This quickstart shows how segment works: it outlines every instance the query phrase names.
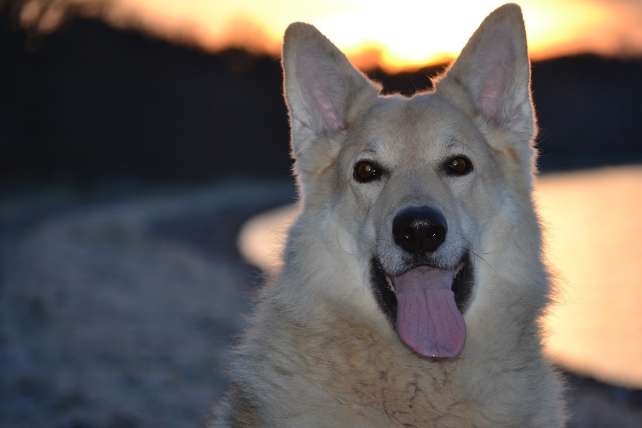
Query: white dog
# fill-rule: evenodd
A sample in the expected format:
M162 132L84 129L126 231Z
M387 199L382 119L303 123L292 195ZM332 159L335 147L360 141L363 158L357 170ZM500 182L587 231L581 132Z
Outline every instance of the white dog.
M301 214L290 230L281 274L262 290L255 314L233 361L232 384L212 426L217 427L561 427L564 422L562 387L555 373L542 357L538 319L549 298L549 280L541 259L540 231L531 195L535 154L532 142L536 133L524 24L518 5L504 5L486 19L449 70L435 82L436 90L411 97L379 96L379 88L351 66L344 55L312 26L296 22L286 30L283 57L286 101L290 112L292 150L301 198Z

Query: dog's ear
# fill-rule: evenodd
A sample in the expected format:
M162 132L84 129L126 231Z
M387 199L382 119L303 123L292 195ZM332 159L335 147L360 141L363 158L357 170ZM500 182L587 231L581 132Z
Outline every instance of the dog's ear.
M457 103L466 103L464 107L490 124L512 131L524 139L529 140L534 136L535 124L530 86L530 66L528 57L525 28L520 8L514 4L507 4L497 9L487 17L467 43L459 57L449 70L438 86L438 90Z
M313 26L302 23L294 23L288 27L285 34L283 52L284 86L285 96L289 111L293 131L300 126L306 127L316 135L328 134L345 129L353 117L368 100L377 95L378 90L365 76L353 67L342 53Z

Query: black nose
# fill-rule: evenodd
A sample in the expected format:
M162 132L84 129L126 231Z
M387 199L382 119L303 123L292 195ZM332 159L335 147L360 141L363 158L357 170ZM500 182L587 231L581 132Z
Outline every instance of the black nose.
M395 243L409 253L417 255L429 252L433 252L444 242L447 231L447 225L446 220L442 214L437 210L427 206L406 208L395 216L393 223L393 234Z

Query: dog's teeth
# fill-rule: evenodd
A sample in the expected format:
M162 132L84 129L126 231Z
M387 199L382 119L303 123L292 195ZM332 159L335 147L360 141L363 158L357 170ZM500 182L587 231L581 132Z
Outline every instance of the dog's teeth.
M385 277L388 288L393 292L395 292L395 289L393 284L389 277L385 276L387 277Z

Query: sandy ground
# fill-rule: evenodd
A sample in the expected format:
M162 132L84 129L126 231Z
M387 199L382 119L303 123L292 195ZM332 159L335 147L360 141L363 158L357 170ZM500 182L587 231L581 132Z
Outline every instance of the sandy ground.
M41 191L4 197L0 204L0 398L0 427L37 428L201 427L213 402L217 401L225 385L225 370L231 345L243 326L243 315L250 310L253 291L261 281L262 272L245 263L236 248L240 227L249 217L292 200L293 194L290 184L226 183L198 190L165 192L153 195L146 191L89 200L69 191ZM569 374L569 393L574 427L638 427L642 422L642 397L639 392Z

